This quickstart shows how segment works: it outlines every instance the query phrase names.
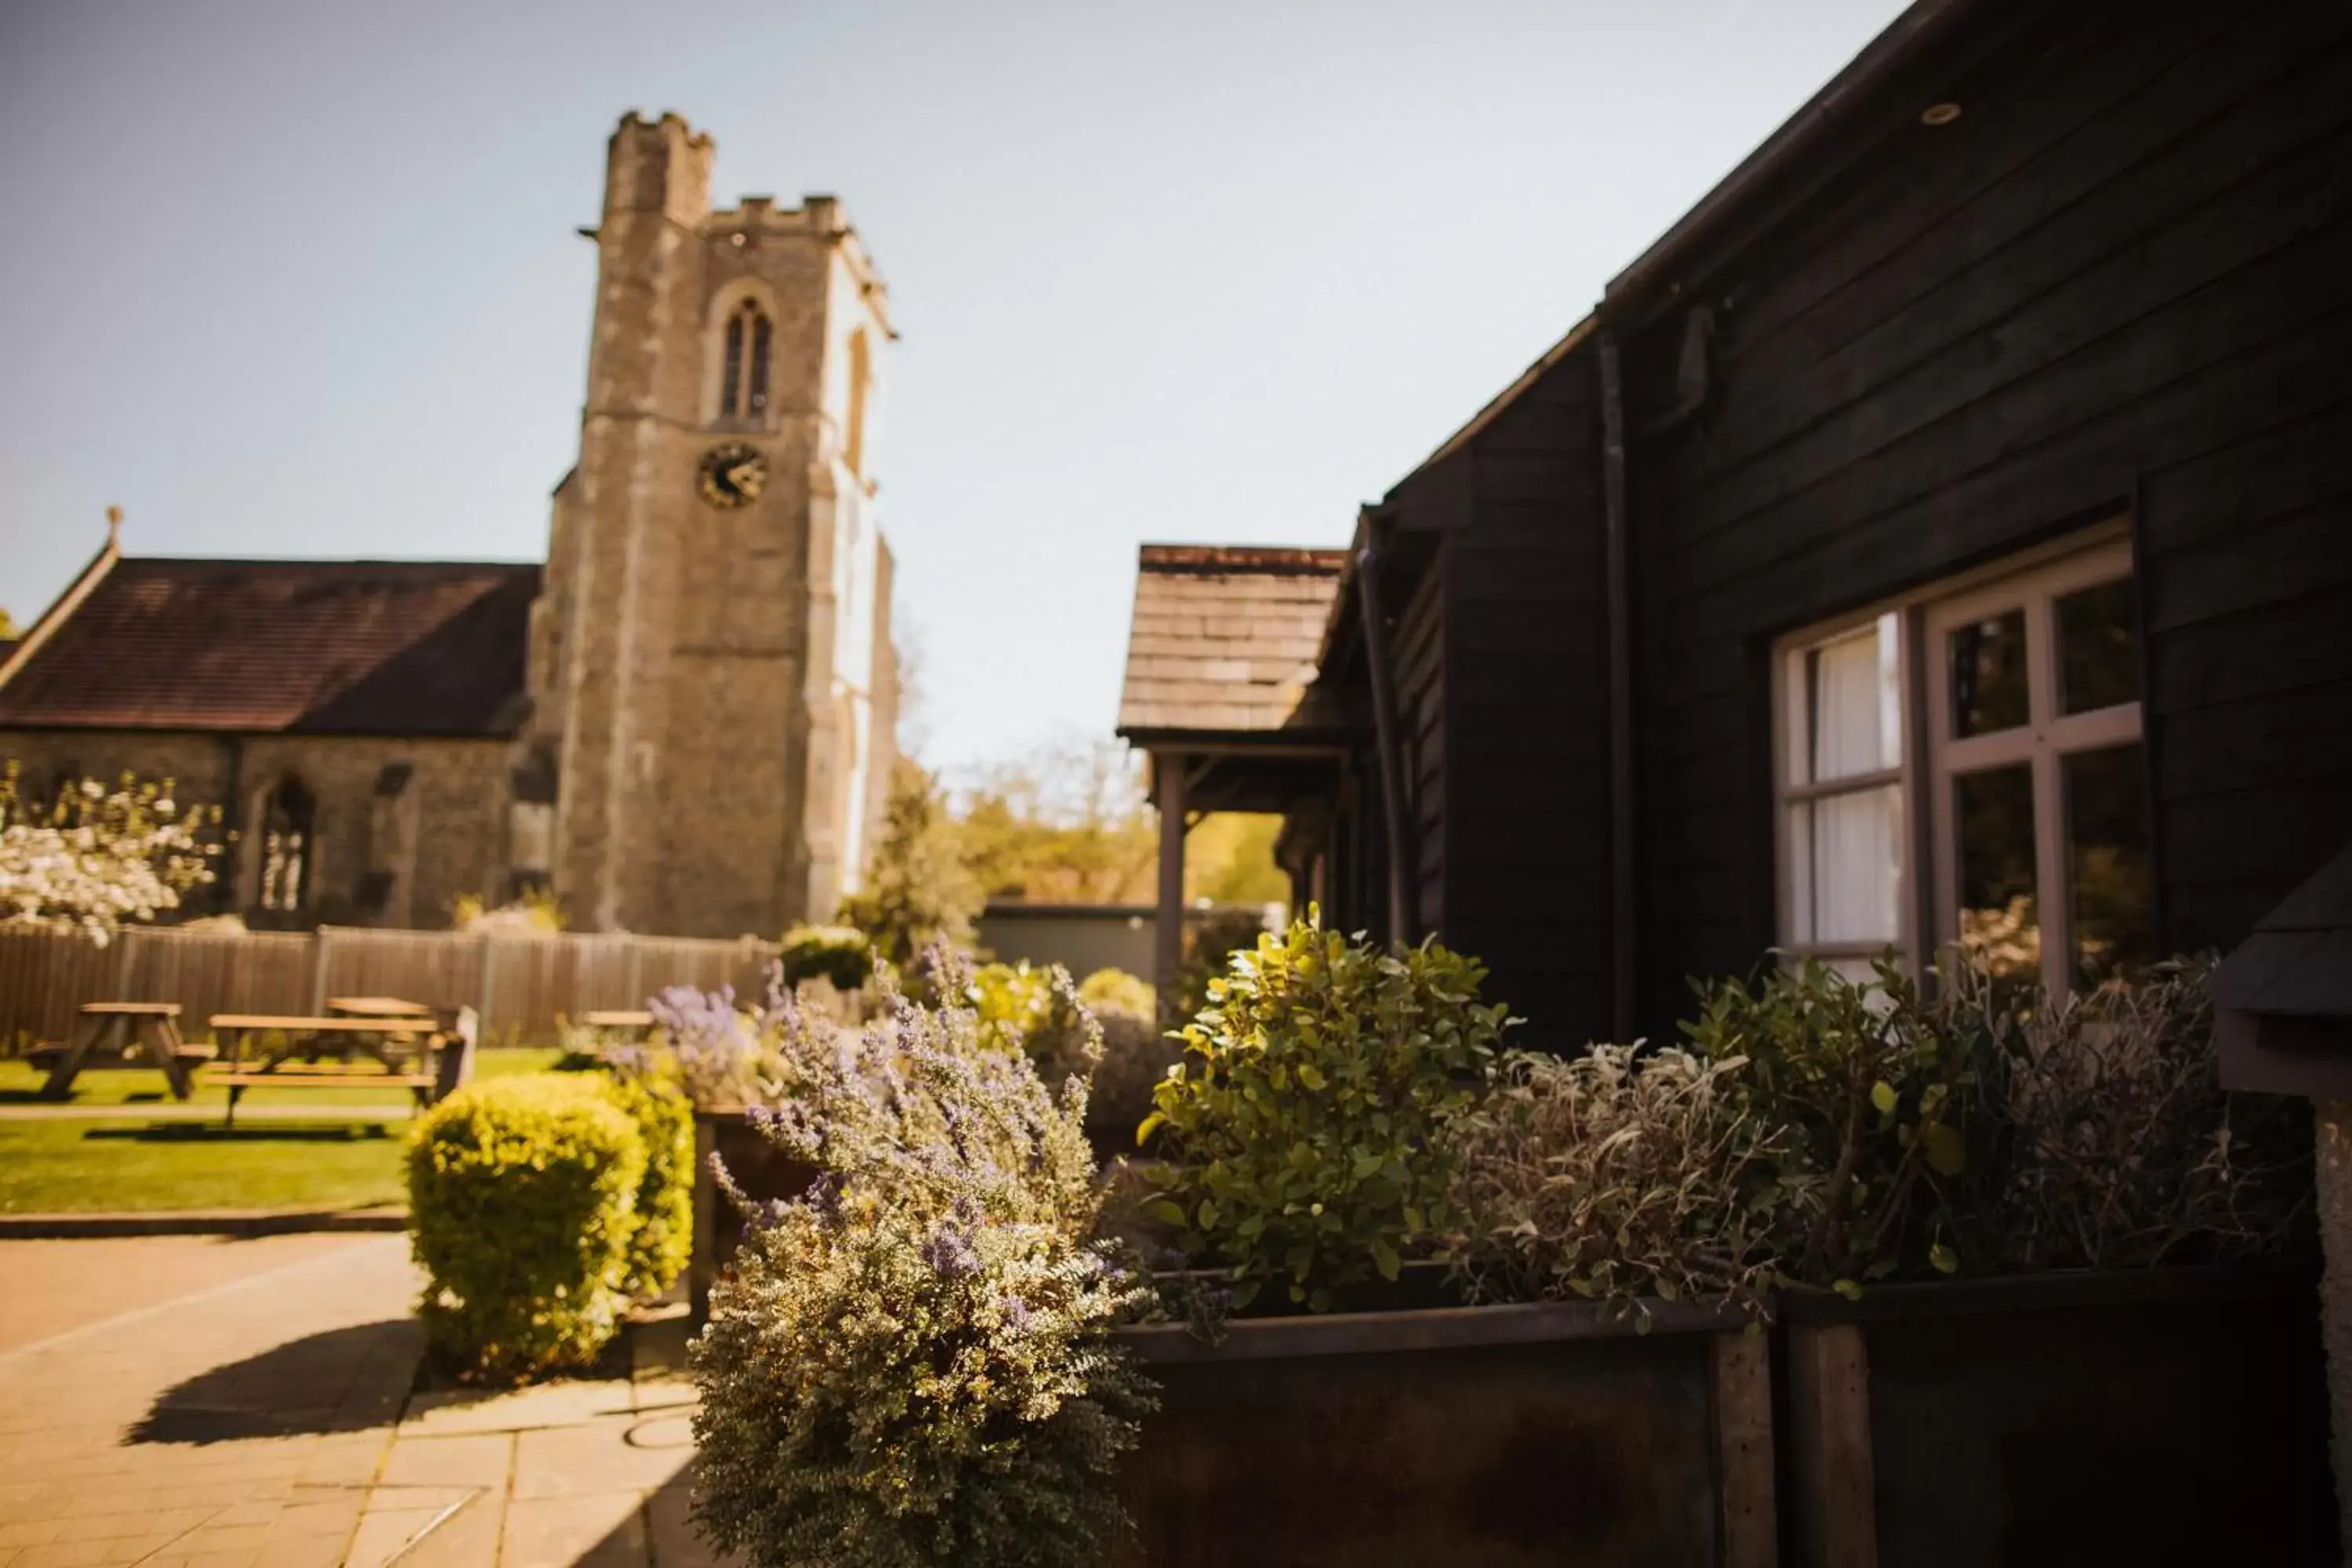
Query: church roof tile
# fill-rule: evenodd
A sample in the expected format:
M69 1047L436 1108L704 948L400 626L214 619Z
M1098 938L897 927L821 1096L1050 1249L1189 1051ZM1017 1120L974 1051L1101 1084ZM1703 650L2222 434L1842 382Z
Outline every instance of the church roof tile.
M537 565L503 563L236 561L115 558L78 600L60 603L55 625L36 627L36 644L0 675L0 726L497 737L513 732L524 716L529 613L541 578Z

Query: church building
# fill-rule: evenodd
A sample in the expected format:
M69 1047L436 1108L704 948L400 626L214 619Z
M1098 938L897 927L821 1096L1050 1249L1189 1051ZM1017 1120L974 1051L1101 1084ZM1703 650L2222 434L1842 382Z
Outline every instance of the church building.
M237 912L256 926L442 926L461 897L493 902L551 887L573 927L692 936L774 935L797 920L825 917L857 883L893 762L898 679L889 623L891 557L878 530L874 458L884 349L893 337L885 287L835 198L812 195L788 209L761 195L714 211L708 190L714 144L677 117L629 114L611 138L598 244L598 278L578 462L555 489L546 563L162 560L123 554L119 531L0 663L0 758L19 765L19 795L40 800L79 777L172 777L184 804L220 805L230 840L208 912Z

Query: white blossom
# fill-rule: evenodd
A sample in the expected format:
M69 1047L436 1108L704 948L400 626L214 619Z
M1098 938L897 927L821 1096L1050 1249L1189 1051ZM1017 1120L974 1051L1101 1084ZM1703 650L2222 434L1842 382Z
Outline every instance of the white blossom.
M81 931L103 946L124 923L145 922L180 906L183 894L215 879L210 862L218 848L201 838L202 813L181 814L168 783L139 784L127 776L112 793L92 779L61 791L58 805L45 811L17 798L17 767L12 763L0 777L0 924Z

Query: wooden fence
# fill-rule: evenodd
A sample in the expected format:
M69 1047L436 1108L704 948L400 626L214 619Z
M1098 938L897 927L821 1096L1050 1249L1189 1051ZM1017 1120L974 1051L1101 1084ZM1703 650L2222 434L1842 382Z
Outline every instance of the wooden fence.
M174 1001L184 1007L184 1032L199 1038L206 1017L222 1012L317 1015L330 996L382 995L446 1007L472 1006L479 1016L484 1041L552 1042L561 1018L599 1009L634 1009L665 986L733 987L754 996L778 951L773 943L589 934L482 934L327 927L310 933L235 933L133 928L101 948L75 933L0 929L0 1051L68 1037L78 1006L91 1001Z

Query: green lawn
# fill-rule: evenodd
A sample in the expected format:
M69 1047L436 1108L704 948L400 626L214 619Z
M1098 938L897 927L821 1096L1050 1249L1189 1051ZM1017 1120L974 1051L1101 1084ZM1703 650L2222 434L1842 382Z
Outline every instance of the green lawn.
M37 1213L246 1208L354 1207L403 1201L401 1162L406 1130L405 1120L359 1123L257 1121L228 1131L215 1122L77 1120L0 1120L0 1213Z
M142 1068L90 1069L79 1075L66 1104L136 1107L173 1101L162 1073ZM347 1089L249 1089L240 1101L240 1118L249 1110L274 1104L382 1105L394 1110L414 1103L407 1090L395 1088L371 1089L357 1084ZM557 1048L488 1048L478 1052L476 1076L484 1078L545 1069L562 1054ZM47 1075L22 1059L0 1060L0 1106L40 1103L39 1091ZM226 1089L205 1086L205 1071L198 1070L196 1094L191 1103L226 1105Z
M144 1106L172 1102L160 1072L124 1069L87 1072L77 1080L72 1103L121 1108L121 1116L57 1118L0 1117L0 1214L240 1208L356 1207L403 1201L402 1160L412 1100L400 1089L255 1090L244 1097L233 1131L214 1120L141 1118ZM382 1106L384 1117L347 1121L271 1120L272 1104ZM485 1078L546 1068L557 1058L553 1049L501 1049L482 1052L477 1069ZM40 1077L21 1061L0 1062L0 1107L37 1103ZM226 1090L200 1088L195 1103L223 1107Z

